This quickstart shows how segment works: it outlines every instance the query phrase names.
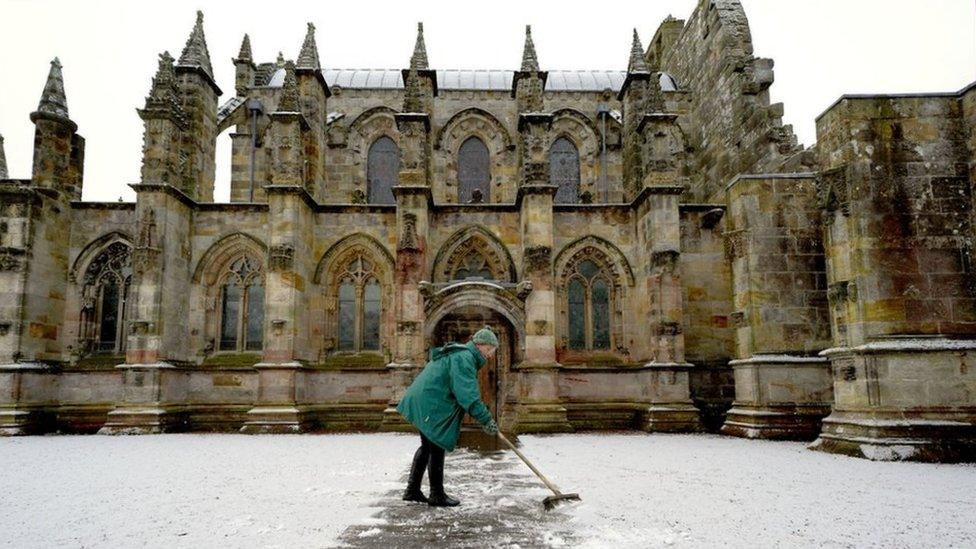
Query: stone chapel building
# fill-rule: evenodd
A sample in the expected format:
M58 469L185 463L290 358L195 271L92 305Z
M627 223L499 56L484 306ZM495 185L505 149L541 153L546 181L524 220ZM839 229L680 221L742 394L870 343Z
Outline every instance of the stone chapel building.
M422 25L409 64L401 70L323 69L311 23L295 60L256 61L246 35L235 60L236 79L227 95L215 81L200 14L178 60L163 52L140 115L145 124L142 170L135 203L81 201L85 141L69 116L60 63L54 60L37 109L32 177L9 179L0 149L0 434L63 432L144 433L184 430L263 432L407 429L393 408L434 345L464 338L487 323L501 335L501 350L480 375L484 399L505 429L524 433L623 428L682 433L710 429L739 437L815 439L812 448L878 459L961 460L976 454L976 283L972 253L976 231L976 86L945 94L842 97L818 119L818 144L805 150L782 120L783 105L769 103L774 62L754 56L747 19L738 0L701 0L687 21L667 18L644 49L635 30L627 71L545 71L527 28L521 66L515 71L434 70L428 62ZM232 140L231 202L214 203L215 139L226 131Z

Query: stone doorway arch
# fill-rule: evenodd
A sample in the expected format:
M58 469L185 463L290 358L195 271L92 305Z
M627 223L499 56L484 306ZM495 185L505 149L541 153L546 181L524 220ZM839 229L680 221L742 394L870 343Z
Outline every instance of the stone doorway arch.
M465 343L475 331L486 325L491 326L499 337L499 349L495 356L479 373L479 382L483 399L497 420L511 409L516 391L512 366L521 362L524 350L525 333L524 299L531 290L531 286L526 284L502 284L485 281L465 281L448 284L436 284L423 283L422 288L425 298L425 333L428 350L452 340Z

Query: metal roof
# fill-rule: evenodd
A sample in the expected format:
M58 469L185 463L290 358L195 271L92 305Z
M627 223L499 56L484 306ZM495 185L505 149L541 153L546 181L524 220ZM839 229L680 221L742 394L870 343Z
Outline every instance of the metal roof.
M619 91L626 77L626 71L586 70L554 70L547 73L546 91L574 91L597 92L610 88L614 92ZM506 70L451 70L436 70L438 87L442 90L474 90L507 91L511 89L514 71ZM357 89L400 89L404 87L401 69L321 69L329 86L336 86ZM675 79L666 73L660 73L661 90L674 91L678 88ZM284 69L278 69L270 78L267 85L271 87L281 87L284 79Z

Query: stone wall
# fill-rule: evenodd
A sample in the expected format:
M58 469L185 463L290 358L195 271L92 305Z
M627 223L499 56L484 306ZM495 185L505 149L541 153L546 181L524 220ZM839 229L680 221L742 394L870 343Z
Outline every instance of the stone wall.
M976 456L976 375L968 365L976 349L976 280L973 271L973 219L971 131L967 121L966 93L922 96L873 96L843 97L818 119L820 158L819 194L826 224L824 232L834 348L823 352L832 362L836 403L814 448L876 459L907 459L933 461L967 460Z
M821 214L817 200L815 178L812 174L781 175L738 176L727 188L729 213L726 235L726 249L732 269L734 311L732 316L736 334L736 359L732 363L735 372L736 400L723 429L728 434L750 437L777 438L813 438L819 430L819 420L828 413L832 398L828 361L815 355L830 343L824 256L821 240Z
M773 82L773 60L754 57L751 35L745 13L738 0L701 0L678 38L663 41L655 53L660 59L660 68L674 76L683 88L691 92L689 113L678 119L690 151L688 165L691 188L685 200L703 202L722 202L725 185L737 174L776 171L784 160L800 150L791 127L782 125L783 104L770 104L768 89ZM666 22L650 44L657 44L664 34L673 35L674 22Z
M828 250L835 345L858 345L876 336L899 334L973 334L976 327L976 295L972 283L972 202L968 152L961 104L956 96L922 96L897 98L844 98L817 120L821 162L820 189L822 205L828 211L825 246Z

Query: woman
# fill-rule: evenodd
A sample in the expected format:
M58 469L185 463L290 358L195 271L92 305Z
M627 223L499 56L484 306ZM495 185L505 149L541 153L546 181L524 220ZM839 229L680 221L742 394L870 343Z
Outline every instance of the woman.
M455 448L460 432L462 420L466 412L481 423L485 432L491 435L498 434L498 428L488 408L481 400L476 373L497 350L498 339L488 326L476 332L468 344L451 343L432 351L430 361L407 390L396 410L421 432L421 445L415 453L406 490L402 498L407 501L424 502L431 506L457 506L459 501L447 495L443 487L443 471L445 452ZM429 469L430 496L426 498L420 489L425 468Z

